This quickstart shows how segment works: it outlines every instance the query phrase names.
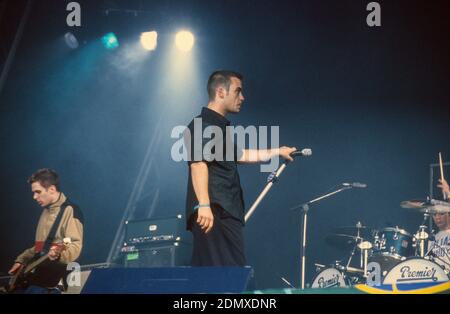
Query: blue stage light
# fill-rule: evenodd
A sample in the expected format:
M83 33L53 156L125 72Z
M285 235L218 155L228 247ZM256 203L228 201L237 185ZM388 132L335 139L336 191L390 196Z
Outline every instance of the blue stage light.
M111 32L102 37L102 42L106 49L107 48L109 50L115 49L115 48L119 47L119 42L115 34Z

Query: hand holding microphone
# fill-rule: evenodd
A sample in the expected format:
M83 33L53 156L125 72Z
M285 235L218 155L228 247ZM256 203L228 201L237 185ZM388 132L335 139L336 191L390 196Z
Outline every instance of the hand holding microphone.
M287 160L288 161L293 161L295 157L302 157L311 156L313 151L309 148L305 148L301 150L296 150L298 149L294 147L290 147L282 146L284 147L280 147L280 156Z
M291 147L283 146L278 149L278 155L285 159L285 160L289 161L293 161L293 158L290 156L297 150L295 147Z
M312 150L309 148L303 148L305 149L295 151L292 153L291 154L292 158L293 157L303 156L304 157L313 155L312 154Z

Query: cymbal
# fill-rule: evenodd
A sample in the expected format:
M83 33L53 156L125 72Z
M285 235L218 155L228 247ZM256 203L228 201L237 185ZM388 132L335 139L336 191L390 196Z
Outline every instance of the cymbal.
M370 229L370 227L362 225L358 226L347 226L335 227L338 228L344 228L357 230L358 229Z
M450 213L450 206L440 205L436 205L426 208L418 210L423 213L428 213L432 214L441 213Z
M335 227L334 230L345 231L347 232L340 232L336 231L336 233L352 234L355 233L355 235L358 231L363 232L367 231L365 230L369 230L373 229L367 226L356 227L354 226L343 226L339 227Z
M414 200L409 200L403 201L399 204L402 208L411 209L420 209L429 207L432 205L426 200L421 200L418 199Z
M326 243L337 248L347 250L347 249L351 249L355 246L358 241L362 240L362 238L358 238L358 237L346 234L343 234L334 233L327 235L325 238Z
M357 236L359 231L359 236L362 237L366 237L366 238L371 236L373 230L374 229L366 226L357 227L353 226L344 226L342 227L337 227L333 229L333 233L337 234L341 234L353 236Z
M401 202L400 205L402 208L411 209L417 210L418 212L425 213L435 214L436 213L449 213L450 211L450 203L443 201L435 200L431 199L433 200L410 200Z

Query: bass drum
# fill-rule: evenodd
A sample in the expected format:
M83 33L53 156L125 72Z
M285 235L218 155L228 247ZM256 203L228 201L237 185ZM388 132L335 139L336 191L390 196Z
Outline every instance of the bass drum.
M311 288L324 288L347 287L349 286L348 281L345 274L335 268L331 267L332 268L327 268L319 272L314 279L311 285Z
M383 279L383 284L386 285L418 284L422 286L427 286L450 281L449 280L448 274L436 263L426 259L414 257L399 263L391 269Z

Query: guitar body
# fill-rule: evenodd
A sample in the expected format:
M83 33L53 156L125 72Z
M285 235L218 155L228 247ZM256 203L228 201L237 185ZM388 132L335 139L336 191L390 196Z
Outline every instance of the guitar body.
M13 292L17 290L23 290L31 285L35 285L43 287L53 287L57 286L59 282L66 274L66 264L55 261L50 261L46 255L42 257L37 256L28 263L22 266L11 279L9 283L8 292Z
M26 265L22 265L11 278L8 287L7 291L11 293L17 290L23 290L32 285L49 288L56 287L61 279L66 277L68 273L67 269L67 265L58 261L51 261L49 258L47 253L42 252L36 254ZM63 243L54 245L53 248L58 250L60 252L66 249L71 242L70 238L65 238Z
M23 278L24 276L25 265L22 265L11 278L7 287L7 292L11 293L12 292L16 291L18 289L25 289L26 287L22 285L25 283Z

